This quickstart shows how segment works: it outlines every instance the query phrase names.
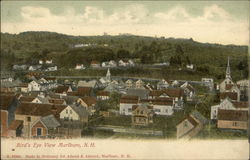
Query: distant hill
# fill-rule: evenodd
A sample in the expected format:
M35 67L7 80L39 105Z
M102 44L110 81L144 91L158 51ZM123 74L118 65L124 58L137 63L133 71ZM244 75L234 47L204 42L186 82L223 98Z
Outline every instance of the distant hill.
M143 63L156 63L170 61L172 65L178 65L182 66L188 63L192 63L201 69L208 68L211 70L218 70L216 72L220 72L219 68L222 67L223 72L227 61L227 57L230 56L231 60L232 69L236 71L239 67L239 63L243 63L243 68L247 69L247 46L227 45L204 43L197 42L192 39L159 38L142 36L128 35L129 34L113 36L108 35L98 36L73 36L52 32L36 32L31 31L18 34L1 33L1 59L4 59L3 66L8 69L14 64L19 63L29 63L32 61L47 57L54 59L55 63L61 67L72 67L77 63L84 63L87 65L92 60L104 61L113 59L117 60L123 58L130 58L139 59ZM84 47L75 48L75 44L85 44Z

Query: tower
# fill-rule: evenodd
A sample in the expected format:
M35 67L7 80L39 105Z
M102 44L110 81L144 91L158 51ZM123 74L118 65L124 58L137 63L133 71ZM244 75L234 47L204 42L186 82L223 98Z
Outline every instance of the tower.
M106 75L106 80L111 81L111 74L109 68L108 69Z
M226 72L226 79L230 79L231 81L231 77L230 66L230 61L228 56L228 60Z

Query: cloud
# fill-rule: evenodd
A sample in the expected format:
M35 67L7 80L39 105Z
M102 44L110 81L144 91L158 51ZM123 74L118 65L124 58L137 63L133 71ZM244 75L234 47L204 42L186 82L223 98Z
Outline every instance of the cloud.
M66 7L63 13L59 14L53 14L48 8L33 6L26 6L21 8L21 15L24 21L20 22L8 22L1 23L2 32L16 33L26 31L50 31L74 35L100 35L106 32L113 35L121 33L127 33L150 36L160 36L182 38L192 38L197 41L227 44L248 44L248 22L235 19L225 10L217 5L211 5L203 8L202 14L195 16L191 14L183 6L176 6L165 12L154 12L140 4L136 4L117 8L108 14L106 11L99 7L89 6L82 7L82 12L76 12L74 8L70 7Z

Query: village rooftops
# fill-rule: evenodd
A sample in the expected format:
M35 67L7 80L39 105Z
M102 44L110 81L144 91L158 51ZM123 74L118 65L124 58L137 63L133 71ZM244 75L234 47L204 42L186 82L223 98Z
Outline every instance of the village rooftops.
M97 94L97 96L109 96L110 94L110 92L106 91L98 91Z
M52 98L48 100L49 102L49 103L53 104L57 104L61 105L66 101L64 99L60 99Z
M172 106L173 104L173 98L159 98L155 99L144 99L140 100L140 103L152 103L154 105L168 105Z
M70 86L59 86L55 89L55 93L65 93L63 92L67 93L70 89Z
M56 105L48 104L30 103L21 103L17 108L15 113L21 115L41 116L46 116L52 114L58 117L60 112L67 107L65 106L67 105Z
M168 88L170 89L160 90L154 90L149 92L149 96L154 96L158 97L162 95L163 94L165 94L169 96L170 97L178 97L178 98L184 95L183 89L177 88Z
M78 87L77 90L77 95L80 96L90 96L91 94L92 88L90 87Z
M237 121L248 121L248 111L238 110L225 110L219 109L218 112L218 120L222 120Z

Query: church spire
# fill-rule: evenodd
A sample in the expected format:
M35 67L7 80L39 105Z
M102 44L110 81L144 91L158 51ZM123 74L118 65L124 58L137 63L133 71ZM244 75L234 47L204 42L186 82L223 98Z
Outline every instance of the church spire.
M228 60L226 72L226 78L231 79L231 75L230 66L230 61L228 56Z
M110 81L111 81L111 74L109 68L108 69L106 75L106 79Z

